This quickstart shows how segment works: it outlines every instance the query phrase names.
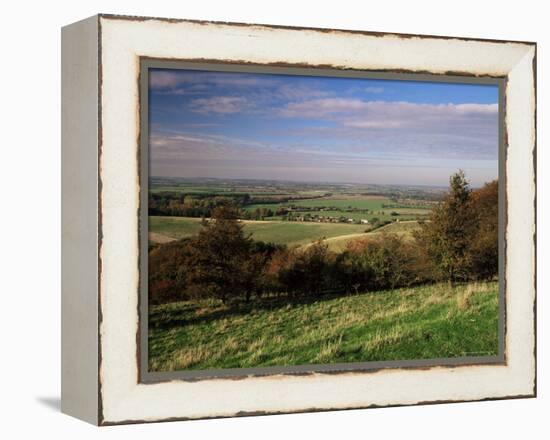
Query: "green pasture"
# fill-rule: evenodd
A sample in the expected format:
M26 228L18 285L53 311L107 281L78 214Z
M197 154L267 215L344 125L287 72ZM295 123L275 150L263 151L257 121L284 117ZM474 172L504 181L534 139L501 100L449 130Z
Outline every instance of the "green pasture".
M180 302L151 307L149 318L149 366L151 371L164 371L279 366L310 364L444 358L496 355L498 348L498 282L456 285L440 284L367 293L337 298L326 298L289 303L283 298L268 298L248 304L226 305L216 301Z

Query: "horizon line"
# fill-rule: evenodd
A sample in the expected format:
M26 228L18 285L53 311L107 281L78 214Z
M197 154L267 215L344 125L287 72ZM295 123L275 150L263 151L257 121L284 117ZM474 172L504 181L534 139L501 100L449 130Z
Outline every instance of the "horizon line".
M224 181L240 181L269 182L282 182L308 184L320 184L343 185L368 185L386 187L390 187L394 186L399 187L447 188L449 187L449 183L445 185L413 184L396 183L388 184L376 183L370 182L366 183L348 181L344 182L326 181L297 180L287 179L278 179L238 178L233 178L211 177L207 176L195 177L173 176L149 176L149 180L156 178L173 179L178 179L195 180L204 179ZM489 180L480 185L474 185L468 182L471 188L480 188L485 184L495 180L498 181L498 178Z

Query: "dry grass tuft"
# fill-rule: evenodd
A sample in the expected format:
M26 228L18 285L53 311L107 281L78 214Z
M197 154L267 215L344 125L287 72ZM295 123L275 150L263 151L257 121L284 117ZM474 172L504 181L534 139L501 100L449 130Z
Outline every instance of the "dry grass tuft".
M466 286L457 296L457 305L460 310L465 310L469 309L472 303L472 299L474 295L480 294L487 293L491 291L490 287L485 283L471 283Z
M205 347L199 344L199 346L181 350L177 351L168 362L169 367L168 371L173 371L187 368L205 361L211 356L211 352Z
M377 330L373 336L369 340L363 344L363 349L368 352L382 349L387 346L395 343L401 340L404 336L404 332L402 326L394 326L388 332L384 332Z
M329 361L335 357L338 353L340 349L342 342L343 336L342 332L337 339L330 340L323 344L320 350L315 359L315 361L321 362L325 362Z

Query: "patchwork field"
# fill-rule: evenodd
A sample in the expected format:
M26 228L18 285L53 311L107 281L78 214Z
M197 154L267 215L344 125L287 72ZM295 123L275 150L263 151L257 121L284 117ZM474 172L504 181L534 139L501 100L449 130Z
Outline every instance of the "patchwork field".
M366 230L366 225L328 223L274 221L242 221L245 225L245 232L250 233L255 240L290 245L303 245L319 239L361 233ZM177 217L165 217L151 216L149 222L150 240L154 242L168 241L192 236L201 229L201 219L197 218Z
M199 302L180 302L156 306L150 309L149 345L150 367L151 371L171 371L183 369L232 368L365 361L443 358L496 355L498 347L498 282L462 284L451 288L447 283L419 287L368 293L344 297L291 304L274 298L255 303L226 306L214 300Z
M304 215L332 217L337 218L341 216L355 220L366 220L371 221L375 219L382 221L391 220L398 217L402 220L412 220L426 216L430 213L430 206L421 203L417 206L408 206L396 204L389 199L384 197L372 196L362 196L339 198L333 196L313 199L295 200L291 202L279 203L274 203L252 204L245 207L245 211L252 212L259 209L270 210L274 212L281 208L287 208L294 205L292 212L296 215ZM275 215L266 219L280 219Z
M254 239L269 242L291 246L301 246L308 245L317 240L323 239L329 245L329 249L338 252L342 251L350 241L368 237L383 233L389 233L410 236L414 230L420 228L417 221L406 221L391 223L369 232L369 225L363 225L331 223L273 221L241 221L245 226L245 232L250 233ZM149 218L149 241L156 243L163 243L188 237L195 235L201 229L201 219L182 217L162 217L154 216Z

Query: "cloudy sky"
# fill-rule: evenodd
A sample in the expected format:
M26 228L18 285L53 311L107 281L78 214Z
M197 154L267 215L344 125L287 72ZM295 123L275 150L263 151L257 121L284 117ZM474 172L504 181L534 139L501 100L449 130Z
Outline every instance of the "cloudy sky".
M150 176L238 178L307 181L426 185L446 185L450 174L462 168L475 187L497 177L498 163L498 88L494 86L402 81L194 71L188 70L151 69L150 74L149 112L150 122Z

